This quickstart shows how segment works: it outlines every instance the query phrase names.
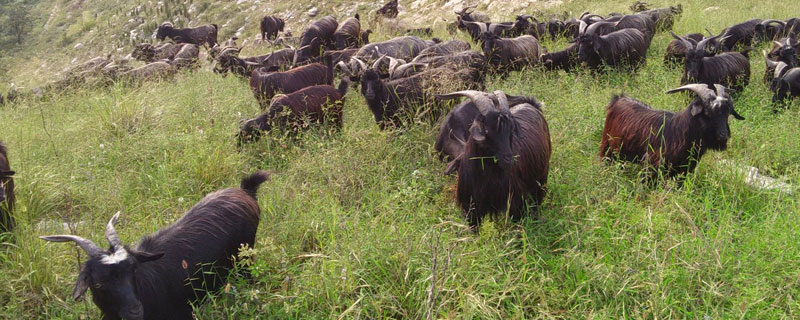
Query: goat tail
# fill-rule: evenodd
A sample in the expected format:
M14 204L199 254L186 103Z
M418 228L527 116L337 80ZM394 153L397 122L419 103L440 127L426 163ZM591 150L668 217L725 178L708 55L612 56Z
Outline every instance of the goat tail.
M349 81L343 77L341 79L338 87L337 90L343 98L346 95L348 88L350 84L350 81Z
M242 179L240 187L252 197L256 200L257 191L260 185L265 181L269 180L271 173L268 171L257 171L251 175Z

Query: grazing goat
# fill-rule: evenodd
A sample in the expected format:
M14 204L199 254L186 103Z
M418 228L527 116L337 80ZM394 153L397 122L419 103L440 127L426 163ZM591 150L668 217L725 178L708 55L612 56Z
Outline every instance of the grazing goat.
M8 158L8 151L5 145L0 141L0 233L11 232L14 228L15 224L15 220L13 217L13 210L15 202L14 181L13 177L15 172L11 170Z
M586 23L581 20L578 41L578 58L580 62L586 64L588 67L596 69L603 65L618 66L625 64L631 65L635 67L645 62L646 56L650 43L646 35L636 29L624 29L604 35L597 34L597 29L603 26L614 24L609 22L597 22L587 27Z
M656 30L660 31L664 31L671 30L674 24L675 20L682 12L682 5L678 4L677 6L672 6L665 8L661 8L649 10L641 11L637 12L637 14L646 15L652 19L656 26Z
M434 44L420 51L414 58L411 62L417 62L422 59L435 56L445 56L462 52L466 51L470 49L470 45L466 42L459 40L450 40L443 42Z
M678 39L674 39L670 41L665 50L664 61L665 65L670 66L683 65L685 62L687 52L693 48L687 47L682 40ZM693 44L700 42L704 37L701 33L693 33L682 36L682 38L689 40Z
M355 17L349 18L340 24L334 33L335 43L335 50L341 50L351 48L356 48L360 47L361 38L362 30L361 32L360 17L356 13Z
M485 93L476 91L460 91L436 97L443 99L450 99L466 96L473 102L479 113L472 122L463 150L456 160L458 165L457 201L468 221L471 228L476 231L485 216L494 213L508 212L514 221L521 219L531 206L536 207L541 204L545 195L551 149L549 130L539 104L521 103L510 109L508 100L502 91L493 92L498 104Z
M335 49L335 39L334 34L338 28L338 24L335 18L331 16L327 16L319 20L313 22L303 33L300 39L300 43L293 60L293 65L298 65L307 61L314 61L315 58L321 57L322 53L325 49Z
M787 99L800 96L800 67L789 67L785 62L777 62L775 67L774 76L769 87L774 93L772 100L773 103L786 105Z
M137 44L131 55L134 59L145 62L150 63L160 60L173 60L175 56L182 48L186 44L182 43L178 44L166 43L156 46L147 43Z
M268 110L258 117L245 121L238 135L239 144L257 140L263 131L269 131L276 125L283 127L291 126L295 130L309 127L314 123L331 123L340 129L342 123L342 102L348 88L349 82L343 78L337 89L329 85L319 85L308 87L286 95L277 96L270 105Z
M390 0L383 6L376 11L377 15L389 18L396 18L399 12L398 9L398 0Z
M570 43L564 50L550 53L544 53L540 58L544 67L549 70L553 70L560 69L568 71L578 65L578 56L579 48L577 43Z
M331 85L333 81L333 77L332 68L326 66L318 63L314 63L282 72L277 72L269 73L260 68L253 71L250 77L250 86L256 99L264 110L266 108L269 101L278 93L288 94L310 86L327 84Z
M223 74L230 71L243 77L249 77L255 69L264 68L271 72L286 69L290 66L295 53L294 49L287 48L275 51L271 54L265 55L241 58L231 54L220 55L217 59L218 62L213 71Z
M504 71L513 70L519 70L526 66L535 65L539 60L539 56L543 52L539 42L535 37L528 35L512 38L502 38L495 33L490 27L501 25L488 25L478 23L482 33L481 38L483 42L483 52L487 59L490 65Z
M623 96L614 96L607 108L607 112L600 150L600 157L647 163L656 168L665 169L668 176L692 172L701 158L707 150L725 150L730 136L728 116L732 115L739 120L745 120L735 111L733 103L724 86L717 84L713 86L716 92L704 84L690 84L666 92L671 93L689 90L695 93L696 97L684 111L677 113L661 110L655 110L642 102Z
M275 16L264 16L260 22L260 29L262 37L262 40L273 40L277 37L278 33L284 31L285 24L284 20Z
M164 40L165 38L169 38L178 43L188 43L198 45L207 45L208 47L212 47L218 44L217 40L218 26L215 24L205 25L193 28L174 28L173 24L168 22L164 22L157 28L156 38L159 40Z
M786 63L791 67L795 67L800 66L800 61L797 60L800 59L800 41L794 41L790 38L785 38L778 41L774 41L773 47L770 51L767 56L771 59L778 61L782 61Z
M436 120L444 114L444 105L435 103L431 104L429 109L422 108L428 102L434 102L432 97L433 91L439 91L451 87L459 89L474 89L483 87L482 74L473 68L464 68L456 69L444 66L439 68L429 69L411 76L394 80L383 81L378 71L373 69L367 69L361 76L361 93L365 98L368 106L381 130L385 129L387 125L393 127L401 127L405 119L424 113L428 119Z
M351 49L337 50L328 50L323 53L323 60L327 65L331 66L335 66L341 62L346 62L351 60L359 50L360 49L352 48Z
M752 19L741 23L737 24L727 28L721 33L721 37L719 41L719 48L723 51L733 51L738 46L748 47L752 44L756 34L756 26L762 23L762 19Z
M176 72L178 69L166 60L160 60L119 74L115 80L119 80L121 79L133 82L139 82L147 80L164 78L170 76Z
M741 52L727 52L714 56L706 48L708 43L715 40L718 36L710 38L705 38L695 45L688 40L671 33L674 38L682 41L687 48L691 48L686 55L684 69L681 84L696 83L703 83L710 86L720 84L728 88L732 88L740 93L744 87L748 85L750 76L750 67L748 55L748 50Z
M261 212L256 197L258 187L270 177L267 172L260 171L241 180L240 188L230 188L210 193L188 211L175 223L141 239L136 246L124 246L114 226L119 217L119 212L113 216L106 227L105 236L109 244L109 249L103 249L91 241L75 235L56 235L39 237L44 240L56 242L74 242L85 251L88 257L79 274L72 296L76 300L83 296L87 289L91 290L94 303L101 311L104 319L192 319L192 303L198 302L207 294L218 290L224 283L234 263L233 259L244 244L253 248Z
M415 57L423 50L440 42L439 39L426 40L413 36L404 36L385 41L367 44L362 47L358 51L352 58L349 63L342 62L338 63L339 67L350 76L351 80L357 81L361 73L364 71L367 64L373 64L384 56L389 56L402 60L409 61Z

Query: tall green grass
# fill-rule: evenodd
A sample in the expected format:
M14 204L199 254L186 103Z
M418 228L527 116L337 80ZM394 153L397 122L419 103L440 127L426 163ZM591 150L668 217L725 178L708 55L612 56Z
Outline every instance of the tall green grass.
M420 123L403 132L379 131L360 94L353 89L346 97L343 130L315 129L294 137L275 131L254 144L237 149L234 137L241 119L258 115L259 108L246 83L233 76L224 78L205 70L183 73L173 79L134 87L122 85L64 93L47 100L27 100L0 108L0 137L7 143L16 175L18 228L0 250L0 318L99 318L99 311L89 302L73 302L69 297L84 254L72 246L44 243L38 235L72 232L103 243L103 226L116 210L123 213L117 229L126 244L171 223L208 192L237 185L241 177L258 169L273 170L272 180L263 185L258 198L263 211L255 248L246 252L254 279L231 278L230 286L195 309L200 319L297 318L466 318L470 319L587 318L726 318L763 319L800 317L800 272L796 266L800 260L800 204L796 195L751 188L737 168L748 165L790 184L800 185L799 104L796 100L789 109L773 115L768 88L761 82L765 64L758 54L751 55L752 83L734 102L746 121L731 120L732 138L727 151L709 153L682 183L670 179L650 185L639 178L642 167L634 164L602 164L597 155L607 102L615 94L627 94L660 109L680 111L690 102L688 96L664 94L679 85L680 71L663 67L661 56L670 36L662 33L654 38L646 65L635 73L613 70L604 74L549 72L534 68L501 79L488 77L487 89L534 96L544 103L553 145L548 193L539 216L516 224L501 218L485 223L477 235L469 231L454 200L455 178L441 175L445 166L432 149L437 126ZM797 5L770 0L765 2L725 1L684 3L684 13L674 28L677 33L720 28L753 17L800 17ZM555 11L627 12L629 3L574 1L547 10ZM442 26L435 31L438 38L450 38ZM566 43L545 43L553 52ZM73 230L64 230L59 223L72 222ZM494 16L508 18L509 12L495 12ZM376 39L392 37L382 32Z

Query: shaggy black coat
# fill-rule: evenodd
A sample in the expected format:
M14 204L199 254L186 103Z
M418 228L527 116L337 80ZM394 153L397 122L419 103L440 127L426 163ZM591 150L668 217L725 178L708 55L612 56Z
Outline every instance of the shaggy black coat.
M564 50L550 53L544 53L540 58L544 67L549 70L554 70L561 69L567 71L571 70L578 65L578 45L575 43L570 43Z
M714 56L707 56L695 50L687 53L681 84L696 83L702 83L710 86L716 84L720 84L740 92L749 84L750 74L750 65L747 51L741 52L728 52Z
M340 24L334 34L335 42L335 50L341 50L351 48L356 48L360 47L361 37L361 27L358 13L355 17L349 18Z
M687 48L683 41L677 39L673 39L667 46L665 50L664 60L665 64L669 66L682 65L685 63L686 54L691 48ZM686 39L695 44L701 41L704 37L701 33L693 33L691 34L687 34L682 37Z
M262 37L262 40L273 40L277 37L278 33L284 31L285 24L284 20L275 16L264 16L261 20L260 25L260 29Z
M755 32L756 26L760 24L763 20L759 19L753 19L734 25L725 29L721 37L719 44L720 49L723 51L733 51L737 46L746 47L750 46L752 44L756 34Z
M169 38L178 43L189 43L197 45L207 45L208 47L212 47L218 44L217 38L218 28L216 24L205 25L193 28L176 28L170 23L163 23L158 27L156 36L158 40L164 40L165 38Z
M288 94L310 86L326 84L331 86L333 79L332 68L317 63L313 63L283 72L277 72L269 73L260 68L253 71L250 77L250 86L256 99L259 103L262 109L266 109L270 100L278 93Z
M800 68L796 67L795 68L783 67L782 70L778 70L776 77L773 80L770 86L774 94L772 100L775 103L785 104L787 99L795 97L800 97Z
M581 63L585 63L589 68L600 68L603 64L611 66L630 65L637 66L645 62L647 51L650 44L646 35L640 31L635 29L624 29L604 35L581 35L578 40L578 58Z
M488 32L483 32L483 52L487 59L489 64L500 70L508 71L509 70L519 70L526 66L537 65L542 49L538 41L534 36L527 35L514 38L503 38Z
M8 158L8 151L5 145L0 141L0 233L8 232L13 230L15 225L15 220L13 217L13 211L15 202L14 183L13 177L15 172L11 170Z

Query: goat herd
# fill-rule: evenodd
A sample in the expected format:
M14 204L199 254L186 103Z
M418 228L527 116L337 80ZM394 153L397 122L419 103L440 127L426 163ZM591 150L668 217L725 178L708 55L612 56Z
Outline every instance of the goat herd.
M605 17L586 13L577 18L541 22L529 15L519 15L514 22L490 23L486 15L466 9L457 12L452 32L465 31L483 50L472 52L470 43L458 40L425 40L413 35L369 44L370 30L362 30L358 14L339 23L329 15L310 24L300 38L298 48L289 47L264 56L240 57L234 38L219 46L216 24L180 30L165 22L157 29L157 39L171 38L175 43L138 45L131 56L150 63L135 70L105 58L94 58L51 87L63 87L86 78L87 73L141 80L170 74L177 68L196 66L200 46L208 45L216 73L232 73L245 78L265 113L244 123L238 135L240 145L259 138L260 133L278 126L289 129L324 123L342 126L342 101L351 83L357 84L380 129L408 126L420 119L434 122L443 117L434 148L448 160L446 172L458 175L456 199L471 227L476 228L487 215L504 211L517 220L542 203L545 194L551 151L550 132L539 102L532 97L507 95L502 90L484 91L485 74L504 74L534 66L568 70L584 66L595 69L623 67L634 70L643 63L655 33L670 30L682 10L680 6ZM680 113L658 110L630 97L614 96L608 106L600 147L600 157L642 162L669 176L691 172L707 150L725 150L730 134L727 116L745 119L735 111L732 97L746 85L750 76L749 52L756 41L774 41L774 49L764 53L768 71L763 80L768 81L777 104L800 94L797 35L800 31L800 18L783 21L753 19L724 29L717 35L673 35L664 58L666 65L683 64L682 84L668 93L690 91L695 98ZM218 288L233 265L231 259L243 243L253 247L260 214L255 191L268 177L267 172L258 172L242 180L240 187L210 193L174 224L142 239L137 246L123 246L113 226L120 214L110 220L104 233L109 244L108 250L75 235L45 236L42 240L77 243L89 256L79 275L72 297L79 298L88 290L107 319L192 319L191 302ZM7 232L13 229L14 182L5 147L0 144L1 227ZM286 23L280 18L267 15L260 23L263 40L275 39ZM538 42L543 37L574 39L564 50L548 53ZM338 88L332 87L337 73L341 78ZM453 107L454 100L466 99Z

